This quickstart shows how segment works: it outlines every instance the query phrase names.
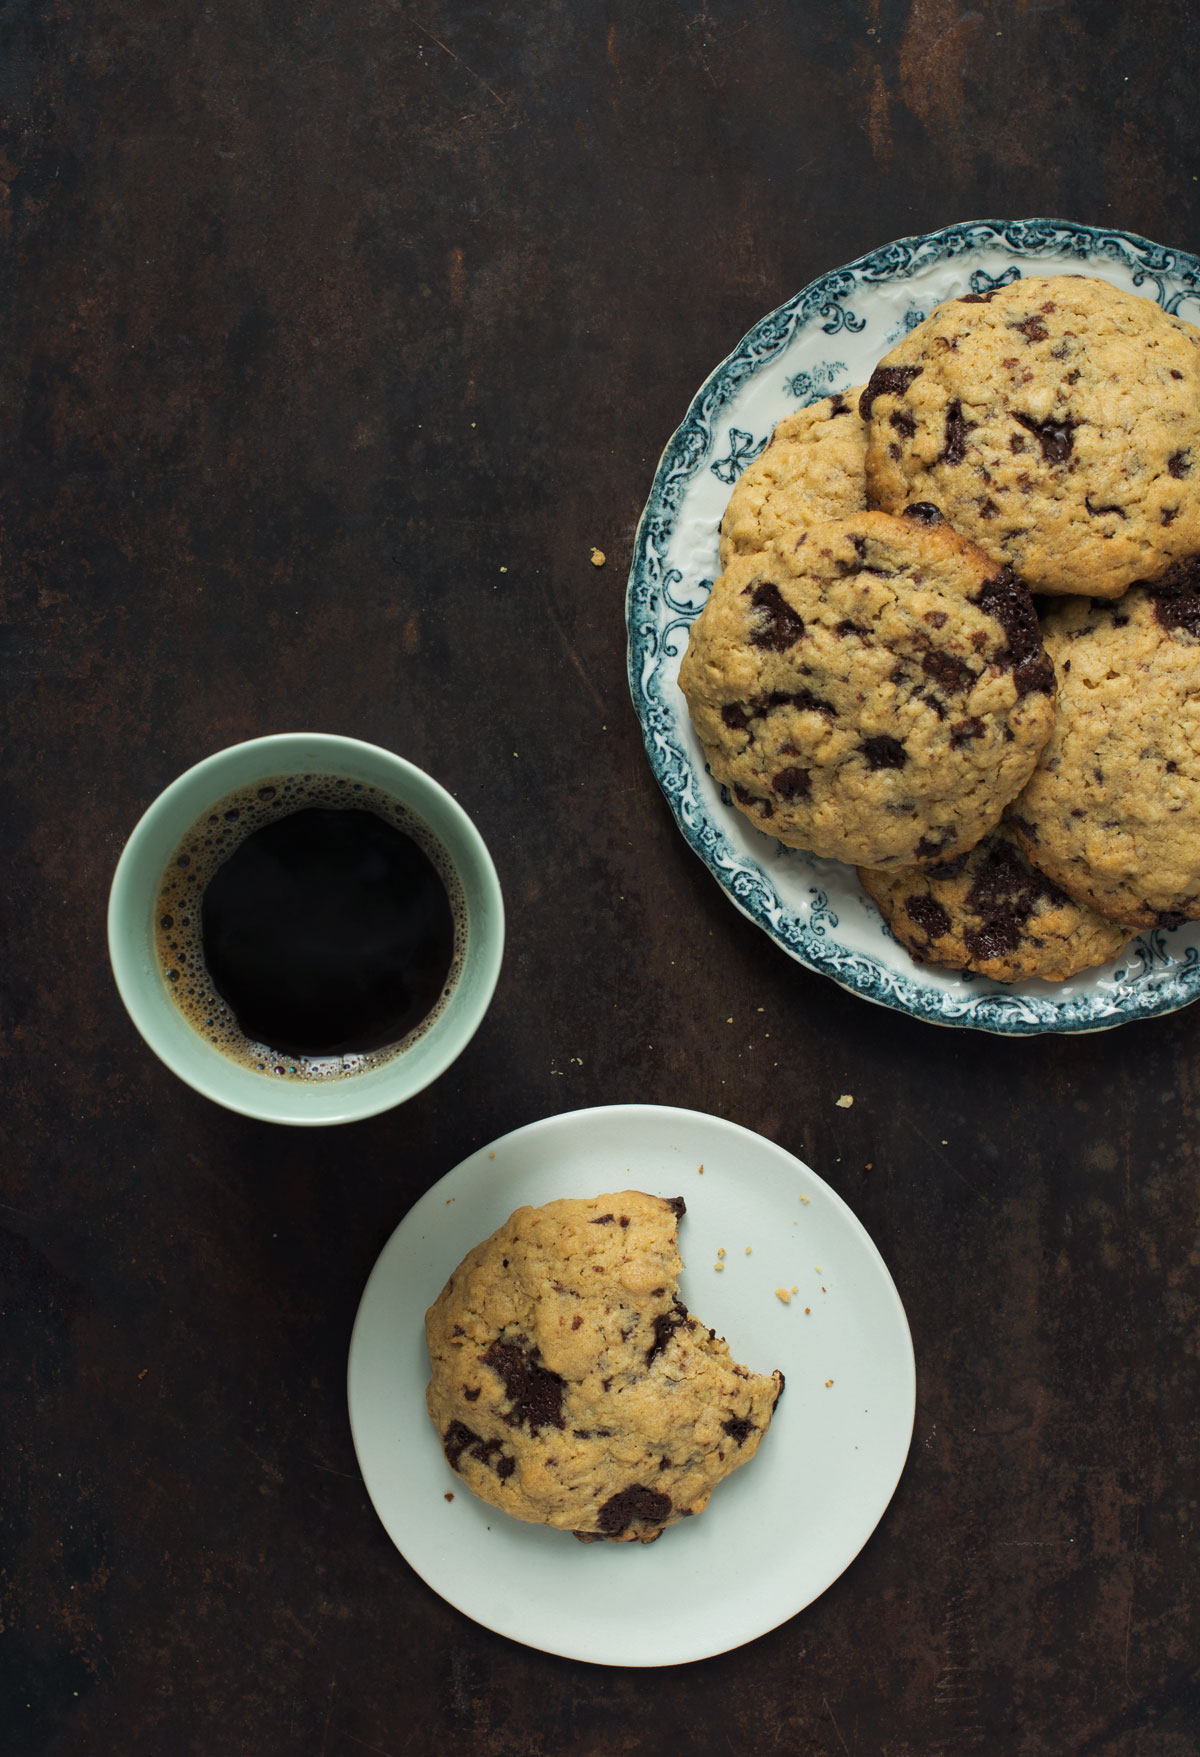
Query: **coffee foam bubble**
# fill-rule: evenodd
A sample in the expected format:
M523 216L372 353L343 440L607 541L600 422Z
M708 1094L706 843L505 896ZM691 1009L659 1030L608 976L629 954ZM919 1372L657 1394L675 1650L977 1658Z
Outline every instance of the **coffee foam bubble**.
M446 852L425 824L398 801L378 789L341 775L295 775L267 778L219 799L189 830L171 856L158 891L154 914L155 944L160 971L173 1001L196 1032L234 1062L270 1077L324 1082L365 1073L396 1058L427 1032L446 1007L462 971L466 951L467 909L462 885ZM364 1053L316 1057L283 1055L249 1039L211 981L203 956L201 908L204 891L223 861L252 833L275 821L305 808L370 810L411 838L431 860L448 894L454 922L454 950L441 997L419 1025L399 1042Z

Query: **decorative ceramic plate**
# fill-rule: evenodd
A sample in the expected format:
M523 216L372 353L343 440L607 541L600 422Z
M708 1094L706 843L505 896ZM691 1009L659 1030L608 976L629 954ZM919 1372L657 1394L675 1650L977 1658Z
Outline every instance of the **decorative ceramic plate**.
M1133 235L1049 220L967 223L895 242L821 278L762 320L705 382L662 456L636 538L627 599L630 686L651 764L684 836L734 903L797 960L864 997L932 1022L1014 1034L1091 1031L1170 1011L1200 996L1200 922L1143 933L1116 961L1061 984L1032 981L1010 985L918 966L892 936L849 867L786 847L753 827L709 774L676 680L689 629L718 573L718 527L732 487L783 416L821 397L866 381L879 358L939 302L960 292L983 291L1029 274L1088 273L1158 300L1166 310L1200 322L1200 259Z
M521 1128L469 1157L416 1203L388 1243L366 1285L351 1343L348 1384L351 1425L364 1482L389 1535L413 1568L443 1598L486 1627L538 1649L597 1664L652 1666L689 1662L740 1646L799 1612L841 1575L871 1535L891 1498L908 1453L915 1408L913 1348L899 1296L873 1243L844 1202L803 1164L767 1140L727 1121L688 1110L623 1104L561 1115ZM717 1487L704 1514L669 1529L653 1544L580 1545L569 1533L518 1522L473 1497L447 1463L423 1402L429 1370L423 1315L461 1259L521 1205L628 1188L683 1198L681 1297L754 1370L783 1369L787 1386L757 1456ZM786 1306L774 1291L799 1289Z

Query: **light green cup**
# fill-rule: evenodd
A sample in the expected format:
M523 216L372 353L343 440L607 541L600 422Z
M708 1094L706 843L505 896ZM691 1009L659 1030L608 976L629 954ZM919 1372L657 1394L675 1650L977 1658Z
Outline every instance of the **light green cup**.
M407 1100L443 1073L468 1044L486 1012L498 978L504 942L504 909L496 871L485 844L464 810L440 784L406 760L379 747L336 735L299 733L253 739L210 756L179 777L155 800L136 826L118 862L109 901L108 940L113 971L122 1000L144 1040L173 1072L201 1094L242 1115L279 1123L320 1126L370 1117ZM154 910L164 870L184 836L220 798L257 782L294 774L342 776L378 789L398 802L425 825L447 854L460 882L466 909L466 944L460 974L445 1005L420 1036L381 1064L326 1080L281 1078L240 1065L198 1034L171 997L156 954Z

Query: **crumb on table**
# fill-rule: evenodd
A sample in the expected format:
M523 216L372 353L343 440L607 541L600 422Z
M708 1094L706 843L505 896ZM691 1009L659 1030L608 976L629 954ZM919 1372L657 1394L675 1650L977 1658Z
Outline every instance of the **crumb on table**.
M786 1305L791 1303L792 1293L786 1288L782 1287L778 1287L774 1290L776 1298Z

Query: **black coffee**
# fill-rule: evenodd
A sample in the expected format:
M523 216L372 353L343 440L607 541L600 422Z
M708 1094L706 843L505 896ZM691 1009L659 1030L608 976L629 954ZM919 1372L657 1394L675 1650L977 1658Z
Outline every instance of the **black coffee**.
M163 880L157 907L157 942L161 965L172 994L193 1025L228 1055L262 1072L321 1077L354 1072L387 1059L418 1036L441 1010L459 971L465 938L465 910L454 873L437 842L394 801L372 789L338 777L283 777L221 800L183 840Z
M204 891L201 916L203 958L216 989L232 1009L244 1034L286 1052L309 1056L368 1052L399 1041L422 1022L442 995L454 952L454 920L446 890L433 864L413 838L370 811L307 807L252 832L221 865Z

